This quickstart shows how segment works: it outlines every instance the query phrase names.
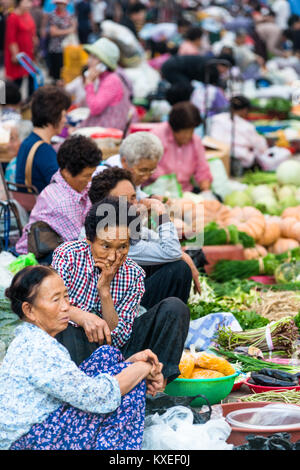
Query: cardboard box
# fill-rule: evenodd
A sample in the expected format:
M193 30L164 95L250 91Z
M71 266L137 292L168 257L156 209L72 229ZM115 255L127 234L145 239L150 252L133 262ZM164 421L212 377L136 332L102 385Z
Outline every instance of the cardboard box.
M230 176L230 147L229 145L222 142L216 140L208 136L205 136L202 140L202 142L205 148L206 156L207 159L216 158L220 158L222 161L225 167L228 176Z

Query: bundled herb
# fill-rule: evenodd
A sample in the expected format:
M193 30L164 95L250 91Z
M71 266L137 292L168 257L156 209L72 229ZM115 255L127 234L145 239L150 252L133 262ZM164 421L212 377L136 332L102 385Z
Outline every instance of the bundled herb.
M285 352L286 357L291 357L294 351L294 344L298 337L298 329L292 317L285 317L275 322L271 322L267 327L258 328L240 332L235 332L227 327L220 328L217 333L215 342L224 349L233 350L237 347L242 346L251 346L259 348L263 352L267 352L271 350L275 352L280 351Z
M209 348L214 352L218 354L226 357L230 362L238 364L240 370L245 373L255 371L259 371L265 367L284 371L292 373L300 373L300 368L285 364L279 364L267 361L250 356L245 355L233 352L220 347L217 348Z
M243 279L259 275L273 275L276 269L283 261L288 260L292 262L300 260L300 250L298 247L283 254L276 255L270 253L264 257L257 260L221 260L217 262L210 276L215 280L221 282L228 281L236 278Z
M211 222L205 226L204 231L204 246L210 246L230 244L236 245L241 244L246 248L255 246L255 242L253 238L243 232L239 232L235 225L230 225L226 228L222 228L215 222Z

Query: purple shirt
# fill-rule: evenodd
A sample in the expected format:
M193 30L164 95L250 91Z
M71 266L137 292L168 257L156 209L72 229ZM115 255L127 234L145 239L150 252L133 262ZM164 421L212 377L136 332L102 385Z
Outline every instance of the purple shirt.
M91 206L90 200L88 196L88 185L82 193L76 191L67 183L58 170L53 176L50 183L41 193L38 197L35 205L31 212L28 224L24 227L22 236L16 245L16 251L21 254L28 253L27 244L28 232L31 226L34 222L41 221L45 222L66 241L72 241L78 239L79 234L84 223L87 213Z

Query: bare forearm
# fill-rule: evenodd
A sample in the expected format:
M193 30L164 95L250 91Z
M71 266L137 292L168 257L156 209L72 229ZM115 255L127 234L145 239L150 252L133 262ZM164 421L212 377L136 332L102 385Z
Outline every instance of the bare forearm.
M119 374L115 376L119 383L121 394L122 396L128 393L137 385L149 375L152 365L146 362L136 362L125 369Z
M109 290L107 291L103 291L99 292L100 300L101 298L102 313L102 317L107 323L111 331L113 331L117 326L119 322L119 318L117 313L115 310L113 301Z

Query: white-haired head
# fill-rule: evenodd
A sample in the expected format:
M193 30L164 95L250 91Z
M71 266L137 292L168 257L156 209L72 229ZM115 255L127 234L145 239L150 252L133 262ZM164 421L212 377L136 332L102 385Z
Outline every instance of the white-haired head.
M129 135L122 143L120 147L120 157L125 159L129 167L131 167L138 164L141 159L148 159L156 161L160 160L162 156L164 151L162 143L160 139L156 136L150 132L145 132L141 131Z

